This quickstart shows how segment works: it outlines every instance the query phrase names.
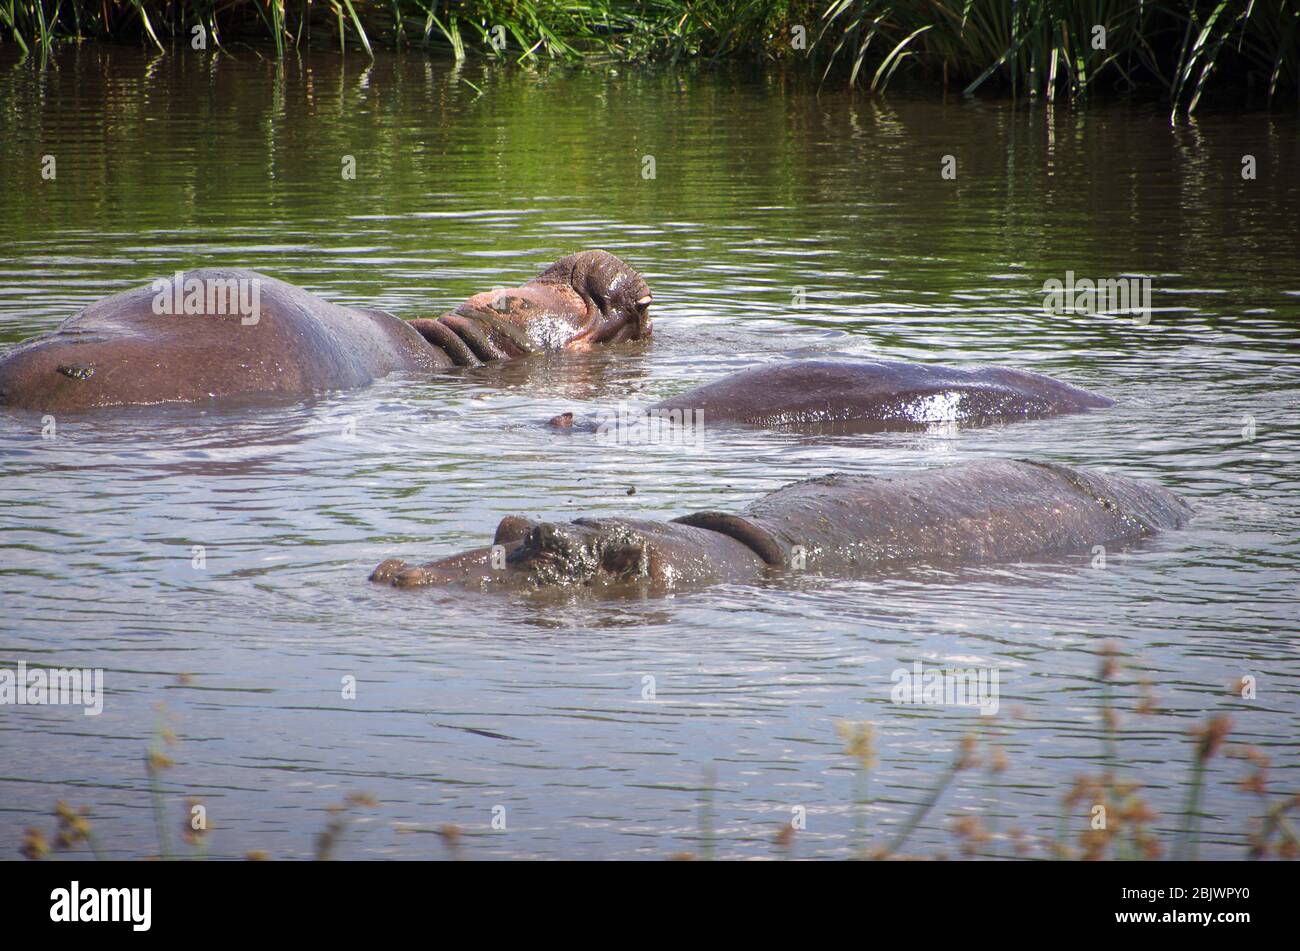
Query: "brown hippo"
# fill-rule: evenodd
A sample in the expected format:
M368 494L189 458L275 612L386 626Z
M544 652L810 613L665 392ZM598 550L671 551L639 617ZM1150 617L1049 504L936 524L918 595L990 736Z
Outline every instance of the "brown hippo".
M379 309L336 305L295 286L249 270L203 268L90 304L53 331L15 346L0 361L0 405L49 412L133 404L197 401L237 394L304 395L313 391L359 387L396 370L424 372L520 356L534 351L586 351L595 345L649 337L651 295L643 279L622 260L604 251L588 251L562 258L524 286L475 295L442 318L405 321Z
M493 545L414 567L394 558L383 562L372 572L370 580L399 586L438 585L487 590L585 589L655 593L712 582L758 579L773 571L796 569L835 575L882 573L915 564L950 565L1035 560L1092 551L1094 545L1113 546L1182 525L1191 510L1179 497L1153 483L1055 464L997 460L929 470L891 478L856 475L832 475L791 484L761 498L742 513L699 512L667 522L615 518L581 519L561 525L509 516L498 525Z
M1115 405L1112 399L1039 374L1002 367L959 368L892 361L842 362L812 359L763 365L735 373L645 408L640 419L694 425L737 424L806 431L867 432L922 429L938 424L979 425L1073 413ZM609 432L613 420L576 421L568 412L551 420L552 426Z

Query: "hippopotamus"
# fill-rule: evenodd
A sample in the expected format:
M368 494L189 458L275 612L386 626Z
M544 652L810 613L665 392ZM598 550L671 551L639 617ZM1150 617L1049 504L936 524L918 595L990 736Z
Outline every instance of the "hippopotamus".
M666 522L612 517L584 518L561 524L511 516L500 521L492 545L413 567L398 559L384 560L370 575L372 581L403 587L430 585L484 590L537 591L553 590L636 591L655 594L715 582L757 580L776 572L800 570L828 575L887 573L917 564L946 566L1048 559L1129 542L1184 523L1191 509L1176 495L1152 482L1049 463L1020 460L989 460L889 477L837 473L787 485L759 499L742 512L701 511Z
M641 420L663 420L697 426L733 424L805 431L868 432L923 429L943 422L974 426L1088 411L1115 405L1109 398L1037 373L1002 367L958 368L893 361L847 362L813 359L763 365L735 373L645 408ZM570 412L551 419L555 427L606 430L609 422L575 420Z
M376 308L333 304L301 288L250 270L213 268L192 271L92 303L50 332L15 346L0 362L0 405L49 412L135 404L197 401L239 394L305 395L314 391L360 387L394 371L429 372L546 351L586 351L597 345L649 337L651 295L645 282L627 263L602 250L566 256L520 287L477 294L440 318L404 320Z

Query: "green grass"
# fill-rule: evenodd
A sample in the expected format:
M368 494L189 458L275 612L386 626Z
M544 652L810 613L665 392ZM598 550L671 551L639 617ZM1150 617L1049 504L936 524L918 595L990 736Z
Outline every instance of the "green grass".
M1139 89L1161 90L1174 113L1194 111L1208 87L1256 90L1263 99L1295 98L1300 89L1300 3L1295 0L877 0L445 0L0 0L0 40L45 55L53 43L82 38L132 39L161 49L194 42L195 27L202 27L208 49L253 37L273 45L278 56L311 43L371 56L375 46L442 49L461 59L476 57L511 63L554 61L573 63L739 59L803 61L825 81L845 82L882 92L900 73L969 93L984 91L1054 102ZM807 35L806 48L795 48L796 27Z
M1289 91L1294 96L1300 83L1300 5L1293 0L1189 0L1172 3L1146 3L1135 0L1026 0L1016 3L996 0L836 0L824 14L819 43L831 45L829 62L848 66L851 80L866 82L880 90L905 59L917 72L939 77L945 86L955 83L966 93L995 86L1008 93L1053 101L1061 98L1082 99L1094 91L1115 92L1150 86L1165 89L1174 112L1194 110L1211 76L1219 73L1241 85L1261 86L1269 101Z

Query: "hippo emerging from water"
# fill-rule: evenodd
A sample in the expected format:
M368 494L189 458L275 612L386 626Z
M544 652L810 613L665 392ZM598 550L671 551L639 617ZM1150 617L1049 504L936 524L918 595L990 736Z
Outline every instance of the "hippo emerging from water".
M795 483L764 496L740 514L700 512L667 522L614 518L583 518L563 525L508 516L497 528L494 544L416 567L394 558L383 562L372 572L370 580L399 586L438 585L490 590L588 589L656 593L712 582L757 579L782 568L834 575L886 572L914 564L947 565L1035 560L1091 551L1095 545L1116 545L1182 525L1191 510L1176 495L1153 483L1058 465L1023 461L986 461L888 478L854 475L833 475Z
M358 387L394 371L430 371L516 357L535 351L586 351L596 345L650 337L650 294L644 280L622 260L604 251L589 251L562 258L524 286L475 295L443 318L405 321L379 309L335 305L295 286L249 270L199 269L90 304L54 331L17 345L0 360L0 405L49 412L121 405L195 401L238 394L306 395L312 391Z
M850 362L804 360L765 365L738 372L645 408L642 418L694 425L737 424L806 431L865 432L920 429L948 423L971 426L1081 412L1115 405L1109 398L1036 373L1000 367L966 369L892 361ZM568 412L550 420L558 428L608 429L608 421L576 421Z

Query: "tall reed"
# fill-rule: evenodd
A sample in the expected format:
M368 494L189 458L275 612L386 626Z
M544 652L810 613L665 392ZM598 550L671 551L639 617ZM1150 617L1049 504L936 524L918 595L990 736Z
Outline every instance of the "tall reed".
M1083 99L1094 93L1157 86L1167 91L1173 112L1195 110L1211 74L1223 73L1247 85L1262 85L1270 101L1284 90L1300 91L1300 6L1292 0L1182 0L1178 3L1122 0L835 0L824 14L817 44L829 51L826 71L838 64L849 70L850 82L868 81L872 89L882 90L905 60L919 74L940 77L945 86L956 82L967 95L995 85L1014 96Z
M881 92L902 72L972 93L992 90L1051 101L1147 87L1163 90L1174 113L1194 111L1214 76L1262 91L1268 100L1300 93L1300 5L1294 0L771 0L295 0L0 0L0 40L45 53L57 39L86 37L137 38L162 50L166 42L196 44L195 28L201 28L203 46L217 46L241 35L270 40L278 56L315 39L373 56L374 45L439 47L460 59L476 56L507 62L548 60L580 62L737 58L809 60L825 80L833 74Z

